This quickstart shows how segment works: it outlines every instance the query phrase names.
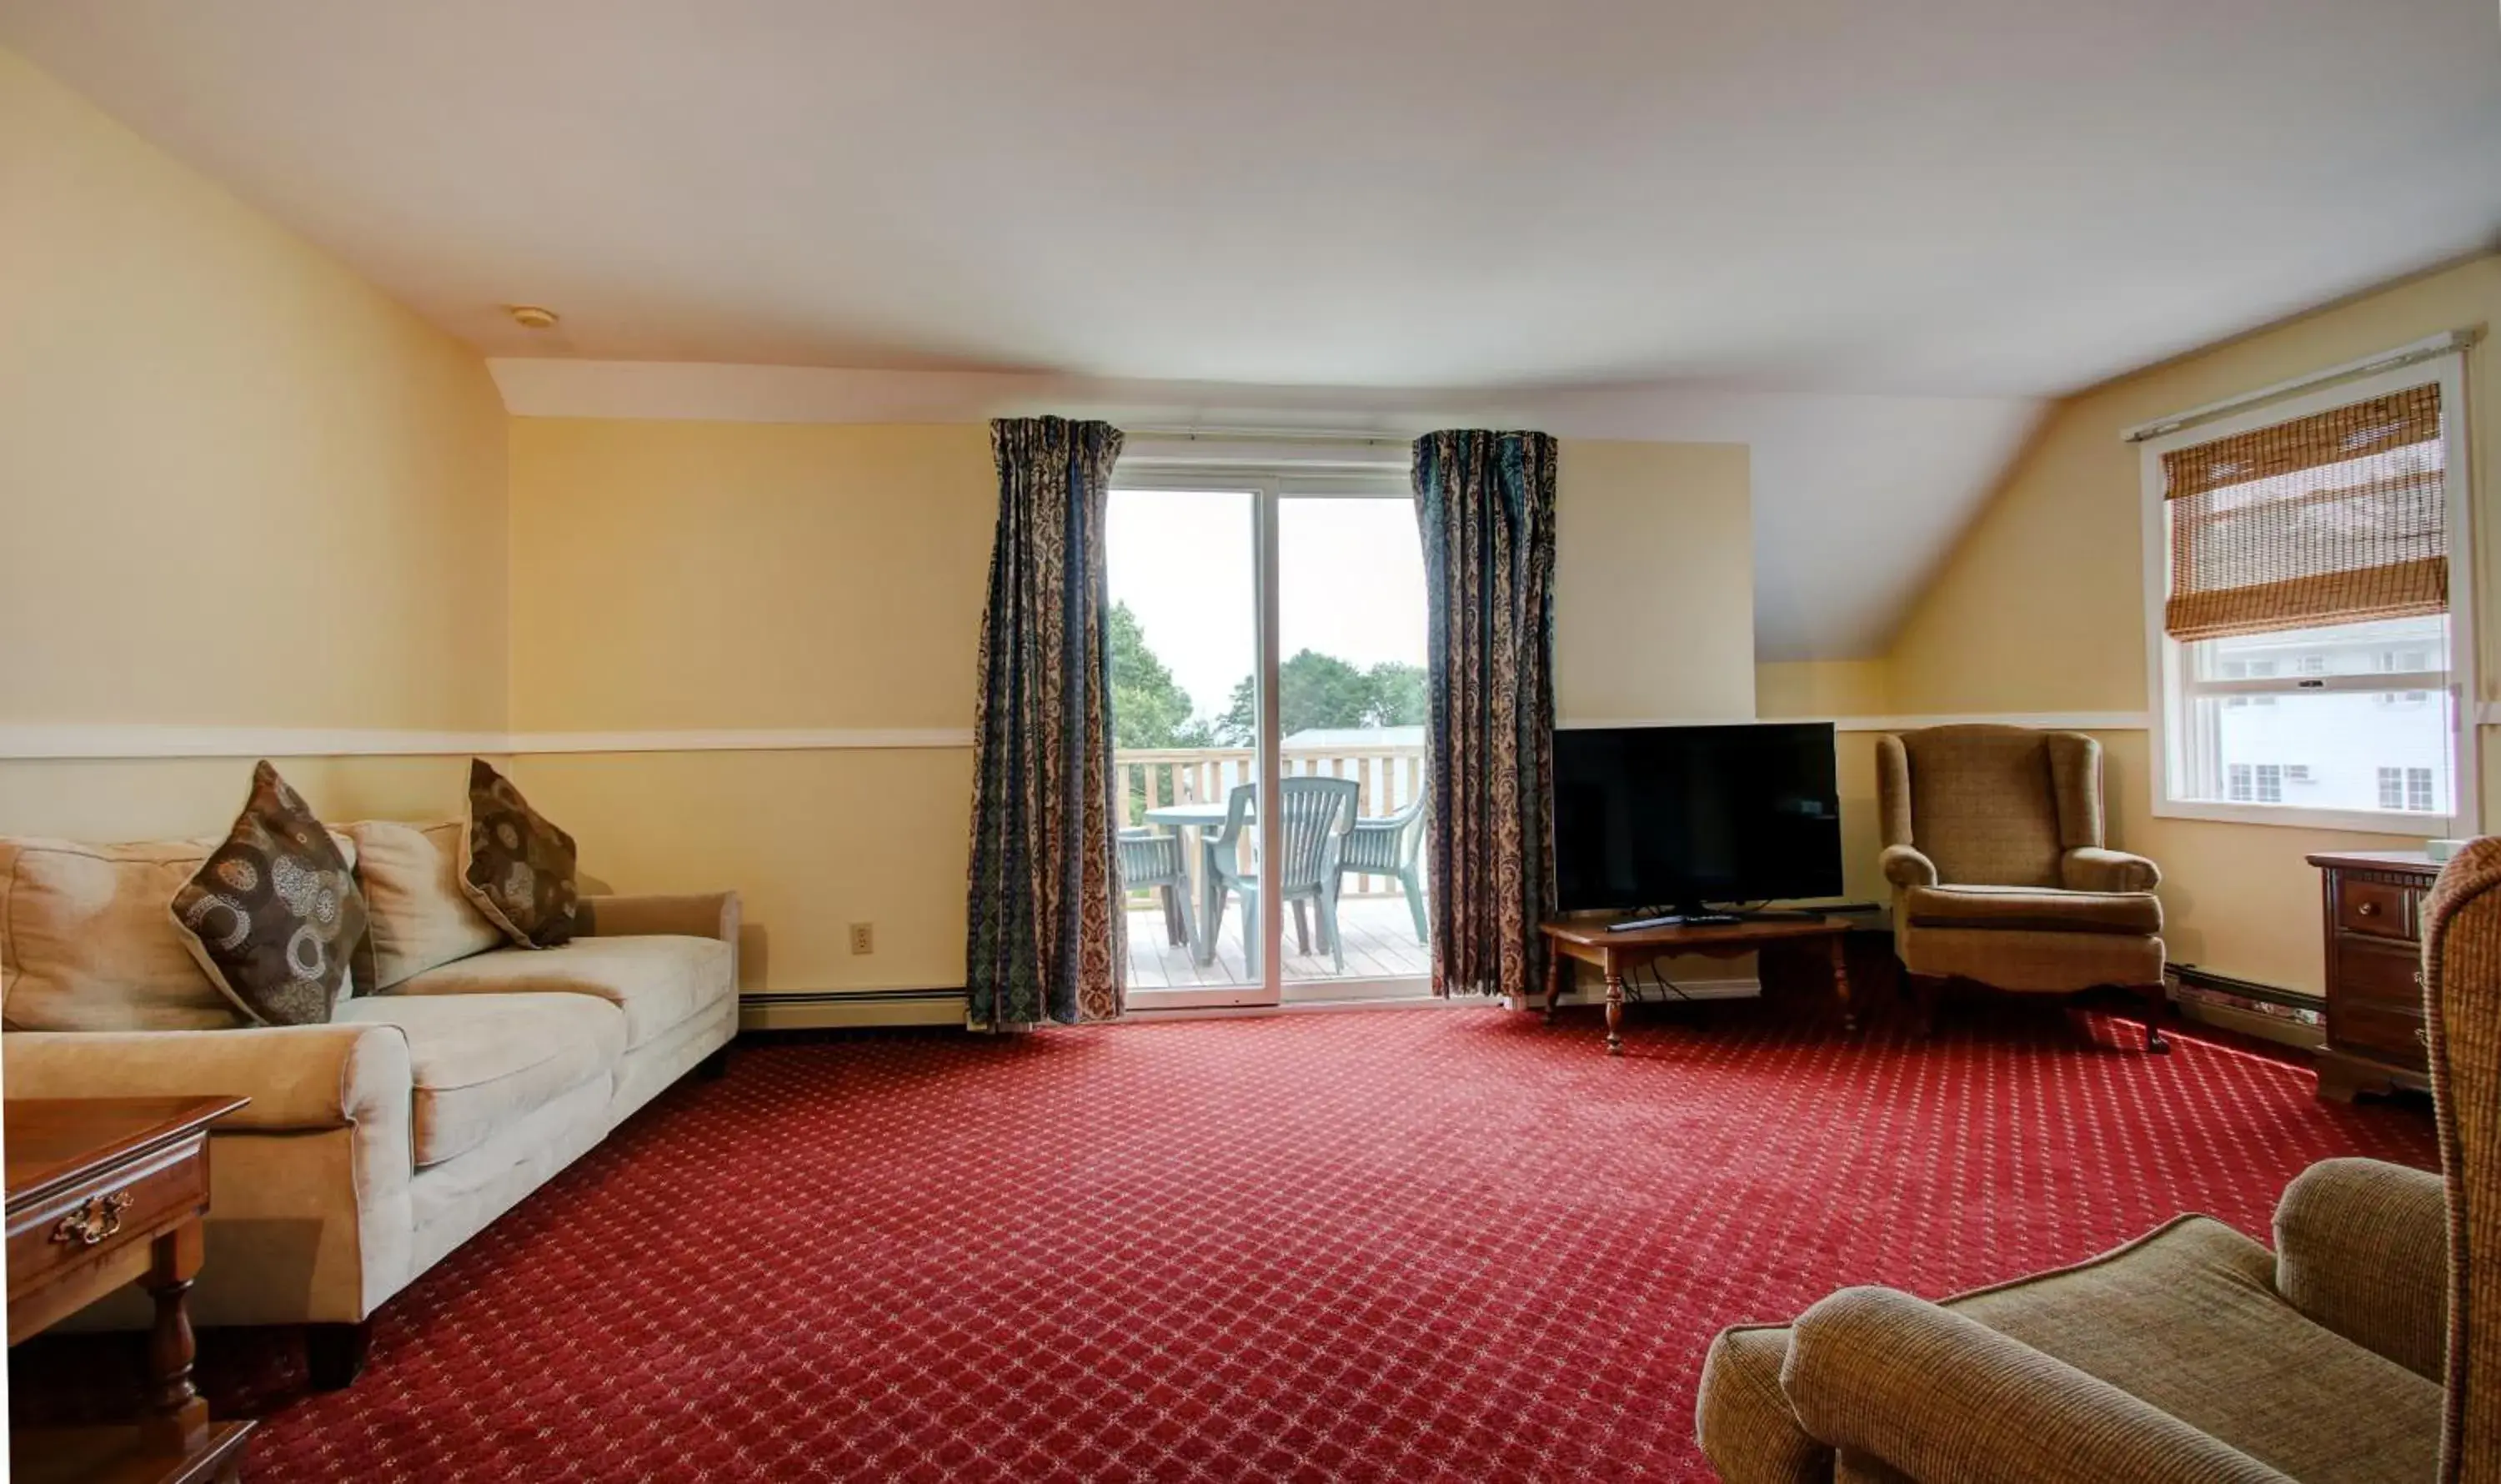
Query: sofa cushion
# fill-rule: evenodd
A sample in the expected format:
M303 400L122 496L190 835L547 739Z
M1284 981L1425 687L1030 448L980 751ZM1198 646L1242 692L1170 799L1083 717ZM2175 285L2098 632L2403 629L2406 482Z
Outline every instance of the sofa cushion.
M1992 928L1934 928L1909 923L1897 928L1896 950L1903 965L1912 973L1971 980L2006 992L2071 994L2104 987L2151 986L2163 983L2164 942L2158 935Z
M255 766L250 792L230 831L176 892L168 910L189 953L244 1017L260 1025L320 1025L354 988L353 961L367 950L366 908L350 857L269 761L262 760Z
M217 844L214 838L101 846L50 839L0 838L0 1000L8 1029L25 1030L144 1030L226 1029L239 1024L235 1010L193 960L166 913L167 903Z
M535 811L517 790L483 759L472 759L463 848L464 866L459 885L479 909L516 944L527 948L551 948L569 941L574 934L578 895L576 844L571 836Z
M708 937L655 936L585 937L548 952L498 951L441 965L403 982L394 993L401 996L560 993L598 996L624 1013L627 1049L639 1048L735 995L730 945Z
M17 1030L93 1031L231 1029L242 1019L191 955L166 909L177 892L220 842L213 837L99 846L56 839L0 837L0 1022ZM334 829L330 837L352 865L353 840Z
M615 1007L582 995L518 995L426 997L392 995L357 997L340 1006L338 1021L396 1026L407 1037L414 1093L414 1164L420 1168L449 1161L483 1145L497 1132L584 1084L609 1075L624 1052L625 1021Z
M503 932L477 908L460 887L462 823L456 820L422 826L384 821L355 822L343 826L358 847L357 875L365 893L376 964L375 986L385 990L425 969L498 947L506 941Z
M2296 1479L2319 1481L2431 1477L2436 1472L2444 1399L2439 1385L2308 1320L2273 1290L2274 1256L2258 1243L2209 1217L2184 1217L2138 1242L2086 1264L1948 1300L1947 1307L2089 1373Z
M2013 930L2151 934L2162 931L2160 899L2151 893L2094 893L2045 888L1970 885L1911 886L1904 894L1903 907L1914 924L1920 927L1987 928Z

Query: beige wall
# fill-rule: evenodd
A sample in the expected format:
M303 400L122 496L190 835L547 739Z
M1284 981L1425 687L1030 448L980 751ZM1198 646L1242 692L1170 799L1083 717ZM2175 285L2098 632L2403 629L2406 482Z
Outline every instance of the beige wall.
M0 833L106 841L220 836L230 827L250 790L253 759L245 757L133 760L106 759L0 763ZM467 757L370 757L274 759L283 777L300 792L317 815L333 825L359 819L441 820L458 817L465 804Z
M1554 656L1557 719L1561 723L1722 722L1753 716L1757 671L1753 660L1751 451L1744 445L1564 439L1558 452ZM1658 967L1682 986L1753 978L1757 964L1750 956L1673 960ZM1595 977L1575 966L1584 993L1594 993Z
M1756 717L1766 720L1882 716L1891 714L1889 664L1881 659L1765 662L1755 667Z
M2071 397L2054 411L1907 618L1888 659L1888 710L1908 714L2144 711L2148 706L2138 451L2118 441L2127 426L2370 354L2435 332L2487 324L2501 315L2501 256L2487 256ZM2251 979L2315 990L2320 981L2316 876L2301 858L2321 848L2404 848L2403 837L2153 818L2146 732L2106 732L2115 840L2162 863L2174 960ZM2467 356L2478 556L2476 592L2486 698L2501 634L2501 589L2493 581L2501 405L2488 340ZM2487 825L2501 814L2487 801Z
M2501 314L2501 254L2488 256L2105 386L2063 402L2042 425L1996 493L1905 618L1890 655L1892 702L1899 712L2143 710L2147 703L2138 451L2118 436L2132 424L2297 377L2444 330L2485 324ZM2496 508L2494 438L2501 437L2501 396L2491 382L2493 349L2487 340L2469 353L2470 421L2481 574L2477 596L2494 591L2490 521ZM2479 628L2488 657L2501 630L2501 602L2484 602Z
M0 723L211 725L333 728L501 729L506 718L504 436L502 404L480 357L6 51L0 54ZM224 826L248 791L250 760L108 764L0 763L0 830L113 835ZM423 764L307 762L286 770L350 798L369 769L374 797L395 799ZM456 774L453 786L432 812L457 808Z
M878 426L515 419L511 444L514 727L522 731L969 728L996 495L985 431L981 425ZM960 985L971 753L960 747L525 756L512 764L522 788L583 841L585 872L617 891L741 887L754 932L746 969L750 991L809 992ZM1749 475L1742 447L1567 442L1558 478L1557 698L1590 717L1719 717L1751 712ZM876 924L877 952L851 956L846 930L854 921Z
M514 726L522 731L793 729L969 729L996 495L985 428L980 425L851 426L515 419L512 435ZM584 871L619 891L741 888L754 935L745 967L750 989L812 991L961 985L971 752L949 747L529 757L515 761L517 781L583 843ZM846 930L853 921L876 925L876 953L851 956Z
M1743 445L1565 440L1560 447L1557 478L1555 612L1555 685L1558 721L1567 722L1740 721L1755 714L1750 451Z
M977 647L997 495L984 425L859 426L514 419L511 445L514 727L523 731L747 727L970 727Z

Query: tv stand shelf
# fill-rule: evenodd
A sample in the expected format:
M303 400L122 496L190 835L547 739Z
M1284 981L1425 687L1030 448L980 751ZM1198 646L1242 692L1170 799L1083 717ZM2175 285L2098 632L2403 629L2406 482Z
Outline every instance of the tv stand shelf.
M1602 973L1606 988L1607 1054L1621 1055L1620 1026L1626 974L1660 959L1688 955L1726 957L1772 947L1792 946L1810 950L1820 939L1829 960L1832 983L1847 1029L1856 1029L1844 942L1854 925L1842 917L1818 916L1808 918L1765 918L1719 925L1679 925L1621 931L1611 930L1612 918L1556 918L1540 925L1548 945L1544 1014L1551 1021L1562 990L1562 969L1566 961L1589 963Z

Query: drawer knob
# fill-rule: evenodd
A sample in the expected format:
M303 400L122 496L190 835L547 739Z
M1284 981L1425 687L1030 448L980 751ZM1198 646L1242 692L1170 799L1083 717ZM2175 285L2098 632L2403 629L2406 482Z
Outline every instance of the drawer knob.
M2378 916L2381 911L2381 906L2378 902L2366 900L2358 904L2356 908L2357 916L2368 918Z
M50 1240L56 1243L76 1242L91 1247L119 1231L123 1215L133 1202L134 1197L126 1190L84 1199L55 1225Z

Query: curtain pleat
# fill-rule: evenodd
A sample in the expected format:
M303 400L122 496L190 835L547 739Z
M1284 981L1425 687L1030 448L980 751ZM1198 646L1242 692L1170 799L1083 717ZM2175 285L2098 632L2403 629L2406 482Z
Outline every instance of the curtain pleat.
M1043 418L994 421L990 425L1000 499L980 657L972 836L968 870L967 1017L976 1030L1111 1020L1122 1013L1125 916L1116 909L1116 817L1112 805L1110 662L1104 537L1110 479L1123 437L1107 423Z
M1428 590L1428 850L1437 901L1431 924L1435 994L1528 995L1539 991L1544 946L1537 926L1553 912L1552 824L1552 578L1554 561L1555 441L1543 433L1456 430L1429 434L1414 444L1413 480Z

